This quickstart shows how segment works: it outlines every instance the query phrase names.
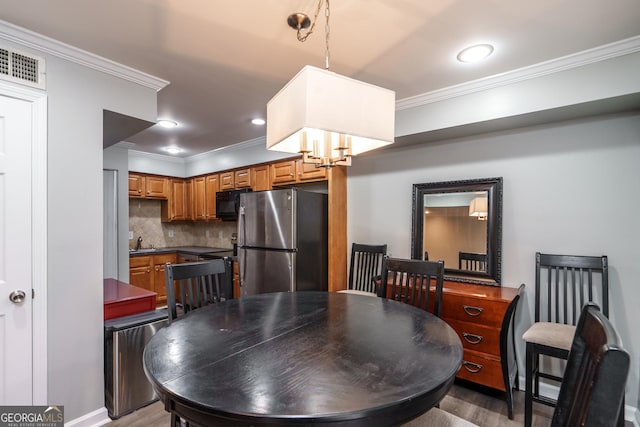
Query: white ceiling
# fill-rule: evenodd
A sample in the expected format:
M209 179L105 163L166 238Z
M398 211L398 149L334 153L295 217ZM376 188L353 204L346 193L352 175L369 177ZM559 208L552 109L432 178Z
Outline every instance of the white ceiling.
M251 125L250 118L266 115L266 102L306 64L324 67L324 24L322 11L316 30L305 43L298 42L294 31L287 26L286 19L291 12L303 12L313 17L318 2L313 0L0 0L0 19L169 81L170 85L160 91L158 97L158 117L175 119L181 126L170 131L154 126L128 139L136 150L162 154L161 147L175 144L184 150L181 156L185 157L264 136L265 128ZM635 36L640 35L640 3L636 0L539 0L532 2L505 0L335 0L331 2L330 33L331 71L349 76L396 91L397 100L539 63ZM454 58L461 48L481 42L494 44L495 52L487 61L477 64L461 64Z

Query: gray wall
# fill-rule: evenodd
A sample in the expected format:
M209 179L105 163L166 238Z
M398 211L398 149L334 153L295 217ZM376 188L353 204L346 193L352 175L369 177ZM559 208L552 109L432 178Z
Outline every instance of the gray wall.
M638 408L640 381L640 343L635 327L640 324L640 311L637 307L640 297L640 246L637 241L640 234L640 195L638 191L640 182L640 114L615 115L525 128L383 151L355 158L348 172L348 242L387 243L389 252L396 257L410 257L412 184L417 183L503 176L504 183L502 278L504 286L516 287L524 282L527 290L516 315L516 337L520 337L533 320L534 255L536 251L573 254L608 255L610 266L611 317L632 357L630 374L627 385L627 404ZM524 347L519 339L518 360L523 373Z
M129 281L129 250L128 232L129 210L128 185L128 149L112 146L103 151L103 167L106 169L118 170L118 275L117 279L127 282Z
M48 229L47 306L48 350L48 403L65 405L65 416L68 421L104 408L103 365L103 239L102 216L103 167L102 126L103 108L147 120L156 120L157 93L153 90L62 59L6 42L2 43L22 51L31 52L45 58L47 71L48 119L48 180L47 201Z

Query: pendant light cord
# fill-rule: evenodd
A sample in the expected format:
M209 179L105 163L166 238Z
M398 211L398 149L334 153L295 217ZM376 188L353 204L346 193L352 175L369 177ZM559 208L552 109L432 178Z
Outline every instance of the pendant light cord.
M330 0L319 0L317 9L316 10L313 21L307 32L303 33L301 28L298 28L297 33L297 40L304 43L307 39L313 32L323 3L326 2L325 15L325 69L329 70L330 66L330 52L329 47L330 29L330 25L329 21L330 17Z

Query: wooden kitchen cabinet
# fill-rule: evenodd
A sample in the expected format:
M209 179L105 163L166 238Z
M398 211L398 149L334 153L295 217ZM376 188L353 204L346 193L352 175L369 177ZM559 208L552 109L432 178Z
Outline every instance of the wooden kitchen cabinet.
M153 267L153 282L154 290L157 295L156 300L156 304L161 306L166 304L166 292L165 264L170 263L176 263L176 256L175 252L170 254L165 254L153 255L152 259Z
M302 182L306 181L310 181L323 180L327 179L327 169L323 167L316 167L314 164L304 163L301 158L296 161L297 165L298 181Z
M238 261L233 261L232 266L233 266L232 271L233 269L233 298L236 299L241 297L240 290L240 286Z
M269 165L261 165L252 168L252 177L253 181L252 186L253 191L262 191L271 189L270 170Z
M167 262L172 263L176 263L176 253L169 254L146 255L136 256L130 256L129 267L130 270L129 283L134 286L156 292L156 305L166 305L166 292L164 267Z
M165 222L187 220L193 220L193 214L192 210L193 196L192 191L193 183L193 179L185 179L173 178L171 181L171 187L170 196L167 204L163 204L161 208L162 221Z
M219 174L219 185L220 191L225 190L231 190L235 188L234 172L232 171L228 171Z
M250 168L243 169L234 171L234 188L238 189L243 188L251 187L252 183L252 173L251 175L252 169Z
M271 164L271 183L273 186L286 184L290 184L295 183L297 179L297 175L296 160L287 160Z
M319 168L312 164L304 163L301 157L297 159L292 159L271 164L271 182L273 186L294 184L296 183L327 180L327 169L321 167Z
M205 215L207 220L211 220L216 218L216 194L219 190L219 174L212 174L205 177Z
M167 199L169 190L169 178L162 176L150 175L135 173L129 173L129 197L138 198L144 198Z
M193 220L206 220L206 180L204 176L202 176L193 178Z
M151 256L134 256L136 257L130 257L129 269L130 268L129 284L134 286L156 292L152 283L153 279L152 272L153 265Z
M193 219L197 221L212 220L216 218L216 193L218 190L218 174L211 174L213 175L201 176L193 178Z

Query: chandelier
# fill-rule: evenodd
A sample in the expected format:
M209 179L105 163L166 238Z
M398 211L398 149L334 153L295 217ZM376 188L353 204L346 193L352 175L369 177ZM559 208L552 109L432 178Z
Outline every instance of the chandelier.
M303 43L313 31L323 3L325 3L325 69L306 65L267 103L267 149L284 152L302 154L304 162L327 168L338 165L350 166L352 156L385 146L393 143L395 119L395 92L329 71L329 23L330 9L329 0L319 0L313 24L306 14L296 13L289 16L287 22L297 33L297 39Z

